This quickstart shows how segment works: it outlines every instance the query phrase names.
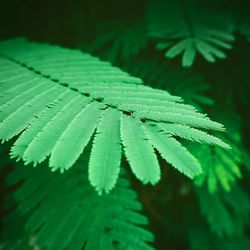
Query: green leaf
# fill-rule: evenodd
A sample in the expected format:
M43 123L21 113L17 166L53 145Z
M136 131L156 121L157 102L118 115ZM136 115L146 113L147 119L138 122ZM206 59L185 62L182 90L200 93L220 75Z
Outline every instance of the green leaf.
M185 139L201 143L212 144L229 149L230 149L230 146L222 141L222 140L214 136L210 135L203 131L183 125L177 124L159 123L158 125L162 128L168 133L175 136L178 136Z
M135 175L144 183L156 184L160 178L160 169L154 149L144 130L144 123L150 122L161 123L165 125L175 125L180 128L179 135L190 140L216 144L223 147L228 146L219 140L206 134L192 127L223 131L223 125L209 119L206 114L199 113L194 106L183 104L180 97L172 95L165 91L141 85L142 80L128 74L106 62L102 62L97 58L82 52L44 44L40 44L20 39L13 39L0 43L0 63L3 67L3 71L0 75L2 84L0 89L4 101L0 105L0 134L3 141L11 138L20 133L19 137L11 149L11 157L24 160L25 164L33 163L35 167L50 155L49 164L53 171L58 169L62 172L72 167L79 157L90 140L96 128L98 128L93 147L90 163L90 181L99 193L108 192L114 187L119 171L119 164L121 156L119 133L114 131L121 131L122 144L125 148L125 153ZM187 158L187 151L183 150L179 154L173 155L172 163L181 162L181 158ZM123 112L122 124L118 117L114 118L111 114L117 114ZM104 110L105 114L99 128L99 122ZM106 138L106 135L110 135L112 140ZM185 168L178 163L176 167ZM177 131L172 131L171 133L175 135ZM103 162L102 169L99 162ZM195 173L188 175L192 177Z
M149 141L143 129L143 126L139 120L135 118L130 118L124 115L123 114L121 121L121 134L122 142L124 146L125 154L131 166L133 172L139 180L140 180L145 184L149 183L156 184L160 179L160 167L158 163L157 159L152 146Z
M115 188L108 194L98 195L89 184L88 179L87 167L89 148L80 158L74 168L68 171L62 175L58 172L51 172L44 163L38 168L35 169L30 166L24 168L20 166L11 173L7 179L10 186L19 184L19 188L14 195L14 204L17 204L17 211L8 215L10 220L17 222L22 215L27 218L25 223L25 231L34 238L34 243L36 247L50 249L50 250L69 249L80 250L84 248L97 249L102 249L104 245L108 249L114 249L117 244L125 249L143 249L152 250L153 248L150 244L153 240L153 235L144 226L148 226L148 220L141 212L142 208L142 204L138 202L136 193L131 188L126 174L123 170ZM26 173L26 177L18 175L21 168ZM17 238L13 237L13 241Z
M166 50L165 56L169 58L174 58L183 52L182 61L182 67L188 67L192 66L197 51L209 62L215 62L216 58L224 59L227 55L220 49L231 49L232 47L230 43L235 39L233 34L234 30L234 21L230 14L228 9L219 0L218 2L214 1L210 3L206 2L202 4L200 1L180 0L170 0L168 1L161 0L149 1L147 8L147 15L149 31L148 33L149 37L155 38L158 43L157 43L156 47L161 50Z
M168 134L163 131L157 126L147 125L146 128L146 132L149 137L150 141L159 152L164 159L168 162L174 167L182 173L191 178L193 178L198 175L202 173L202 170L197 160L188 152L186 148L182 146L179 142Z
M72 97L69 101L64 103L64 105L57 113L38 133L27 147L23 155L23 158L26 164L34 162L34 165L41 162L45 160L48 155L50 154L57 143L62 134L72 121L78 114L87 104L90 100L88 98L84 98L79 95L75 95L77 96L72 95ZM48 114L43 114L46 115Z
M100 195L104 191L108 193L115 185L117 180L120 168L121 154L120 126L120 112L110 109L106 109L100 122L97 128L96 134L94 139L91 153L90 157L89 168L89 179L91 184L95 187Z
M88 143L96 127L102 112L103 105L94 102L89 104L84 108L75 116L61 135L56 144L52 150L50 159L49 164L53 171L60 169L61 173L65 169L69 169L76 161Z

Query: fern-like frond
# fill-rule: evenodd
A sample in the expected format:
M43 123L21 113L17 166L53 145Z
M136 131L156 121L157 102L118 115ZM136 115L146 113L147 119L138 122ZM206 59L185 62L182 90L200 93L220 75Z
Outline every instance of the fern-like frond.
M105 75L103 80L97 83L99 79L99 74L95 77L94 73L99 66L96 66L89 71L87 66L86 72L93 76L92 80L90 77L88 84L83 79L81 83L74 80L66 82L71 88L75 88L82 93L88 94L94 98L101 99L106 104L114 106L118 106L121 110L131 112L132 110L137 117L142 118L165 121L170 122L185 123L189 121L190 125L212 129L221 130L222 126L219 124L210 120L202 114L198 113L192 106L174 103L169 103L169 101L178 100L178 97L173 97L167 93L159 90L154 90L151 88L144 86L138 86L125 84L122 82L132 82L133 76L130 80L126 80L118 74L110 79L105 79ZM26 48L32 54L31 59L27 59L29 54L24 56L21 52L13 54L13 59L25 64L30 67L32 67L43 75L48 75L53 79L59 80L60 83L65 83L63 75L61 78L58 72L61 72L60 63L60 57L57 62L53 57L47 57L41 60L42 55L50 52L53 53L58 53L67 55L70 53L66 50L55 46L45 45L41 46L35 43L25 43L24 48L20 47L18 51L22 51ZM141 92L144 91L149 92L152 97L150 99L143 97L130 97L129 88L132 88L131 91L137 89ZM128 93L122 96L112 96L106 91L108 87L118 92L122 86L124 94L128 87ZM67 58L70 62L75 63L72 59L78 57L73 53L71 60ZM5 52L7 56L11 56L13 52L8 50ZM71 80L75 71L70 70ZM163 100L157 100L161 94ZM82 60L86 60L84 53L82 59ZM103 83L107 80L109 84ZM175 118L175 113L178 113ZM36 50L37 46L40 48ZM89 91L86 90L90 87ZM19 47L16 45L16 49ZM105 90L103 93L103 87Z
M85 90L85 92L90 93L92 97L98 99L102 99L105 103L116 106L120 104L126 104L128 101L135 102L135 104L141 103L147 99L149 103L153 106L154 102L158 106L166 104L172 105L168 102L182 102L182 99L180 97L171 95L167 92L161 91L162 90L153 89L149 87L141 85L139 86L133 84L118 83L115 85L111 85L100 83L98 84L86 84L83 86L75 85L77 86L71 86L81 90L81 88ZM186 109L195 109L190 106ZM118 80L119 82L119 77Z
M187 176L191 178L200 174L202 171L198 162L187 150L187 149L180 144L176 139L172 138L169 134L165 132L159 127L156 126L158 125L153 124L154 126L150 125L146 126L146 132L155 148L159 151L162 157L174 167Z
M195 74L188 69L181 67L175 67L168 61L162 62L161 57L157 54L153 59L151 55L147 55L144 59L137 58L130 61L129 65L127 63L125 69L132 74L141 78L145 81L145 83L152 87L161 89L166 90L175 95L180 96L184 99L185 103L187 103L193 106L199 110L202 110L202 105L213 105L214 101L209 97L205 94L210 89L210 85L204 81L201 75Z
M60 83L69 84L70 87L74 87L74 85L78 85L100 83L113 84L125 82L126 83L141 84L142 80L132 76L116 67L110 65L112 63L100 61L100 59L89 54L80 52L79 50L73 50L57 46L53 46L44 43L40 44L33 42L28 42L23 37L18 39L9 40L1 42L0 48L2 53L8 57L13 59L18 62L26 65L32 68L37 72L41 72L45 76L49 76L53 79L56 80L60 78Z
M3 95L9 98L4 100L6 101L0 106L0 120L2 121L0 125L0 136L2 140L8 140L10 139L21 131L31 122L34 117L39 114L46 105L54 100L64 89L59 86L55 85L39 77L36 77L31 74L29 76L29 80L25 81L22 74L19 76L20 68L21 67L17 65L4 58L1 57L0 64L5 64L8 66L7 69L13 69L14 73L17 68L17 74L14 78L12 74L12 76L4 78L6 86L12 80L17 85L9 88L3 89ZM22 85L27 82L29 83L29 87L26 86L26 89L21 92L20 93L20 89L15 86ZM8 96L9 91L16 95L13 97L12 95Z
M21 133L11 150L11 157L25 160L25 164L32 163L36 164L43 161L50 155L49 165L53 170L60 169L61 172L72 167L83 151L98 127L91 156L89 176L91 182L100 193L104 191L109 192L115 184L117 179L121 154L119 133L117 131L121 130L122 143L125 148L126 155L136 176L145 183L156 183L160 178L160 170L153 147L144 130L144 121L151 120L170 125L183 125L183 130L178 134L193 133L192 127L217 130L224 130L223 125L211 120L204 114L198 112L194 107L181 103L182 99L165 91L141 85L142 81L138 78L133 77L109 64L87 54L80 52L46 44L31 43L23 39L16 39L0 42L1 62L3 69L1 91L4 101L0 107L0 137L3 141ZM181 152L172 157L184 157L188 168L192 166L193 158L188 156L183 149ZM228 147L218 140L213 139L216 144L223 147ZM188 174L188 170L182 172L190 177L195 175L195 171L191 170L192 174ZM117 115L123 113L121 126ZM179 162L181 160L172 158L171 163ZM198 137L204 137L204 133L198 132ZM185 137L194 140L194 135ZM205 140L199 141L208 143L208 136ZM104 162L101 170L100 162ZM190 126L189 132L185 126ZM106 120L111 118L115 120L110 121ZM176 168L184 169L184 166Z
M216 145L226 148L230 148L229 145L224 142L220 139L214 136L210 135L203 131L193 128L179 124L174 124L162 123L157 124L168 133L188 140L197 142L202 143L204 143Z
M211 230L215 232L219 236L226 235L230 236L237 235L242 232L245 219L249 216L250 202L248 195L243 191L240 187L234 186L230 192L222 192L220 190L212 195L206 187L197 188L197 194L200 207L202 213L206 218L209 224L210 224Z
M232 185L237 179L241 177L241 171L239 165L239 161L238 154L233 153L235 150L234 145L231 144L233 149L229 152L224 150L218 150L212 146L202 145L199 149L192 145L186 145L195 157L202 163L201 165L203 170L203 174L196 178L195 181L196 185L200 186L206 184L208 187L210 193L214 193L218 190L218 186L222 186L226 191L230 191Z
M215 194L211 194L208 192L203 188L202 191L200 189L197 193L198 195L201 212L207 219L211 227L211 230L216 232L219 236L222 236L224 232L225 233L229 235L232 235L234 230L234 224L233 219L230 214L230 213L224 205L217 193Z
M162 112L154 110L151 112L147 112L145 108L145 110L141 109L141 111L134 112L134 116L141 118L144 118L157 121L163 121L175 123L200 128L210 129L223 131L223 127L219 123L212 121L207 117L197 113L184 112L184 114L181 113L174 109L172 111L166 112ZM145 107L147 105L141 105Z
M244 154L246 154L246 150L242 144L239 125L240 125L239 117L231 111L226 113L227 107L222 110L217 109L213 112L217 118L227 124L228 132L226 136L222 136L215 133L215 135L219 137L215 140L223 141L231 145L231 150L222 150L217 147L206 145L202 145L198 148L194 145L189 144L187 146L192 153L202 164L203 174L196 178L195 183L200 186L206 184L210 193L215 193L217 190L219 185L225 189L223 190L230 191L232 184L236 182L236 180L242 176L240 166L242 165L246 165L249 163L244 162Z
M111 109L106 109L97 129L94 141L90 158L89 167L89 178L91 183L97 190L100 194L103 190L108 192L115 186L118 176L120 168L121 154L120 124L120 120L121 112L116 111Z
M60 111L55 115L53 117L38 133L33 139L29 145L26 145L26 149L23 155L23 159L27 164L31 162L38 163L42 162L50 154L52 150L56 145L63 132L64 132L71 123L74 118L81 112L87 104L89 100L88 99L84 99L79 95L75 96L73 92L71 97L66 103ZM42 116L47 116L47 114L43 112ZM38 124L39 122L39 116L38 118Z
M58 98L54 100L52 104L46 106L36 119L32 120L31 124L26 129L14 144L11 151L11 155L13 158L18 157L16 158L21 158L27 150L28 145L32 143L34 139L38 137L39 132L40 132L46 128L44 127L50 126L49 124L54 121L54 119L62 110L64 107L64 114L65 112L65 107L67 103L71 100L74 95L70 90L66 90L68 91L63 91L61 95L58 96ZM72 104L72 100L70 103ZM80 103L77 104L80 105ZM85 103L82 104L85 105Z
M154 155L154 150L148 139L146 134L143 129L143 126L139 120L135 118L130 119L129 117L123 115L121 121L121 135L123 146L124 144L125 153L130 164L133 172L137 177L140 180L145 184L147 183L156 184L160 179L160 167L155 154Z
M199 110L202 110L202 106L206 106L206 105L210 106L214 104L214 101L205 93L211 89L209 84L203 80L201 76L197 74L191 74L187 71L181 70L179 68L175 68L170 70L159 79L154 86L155 88L167 89L171 93L175 95L181 95L185 102L195 107Z
M226 55L219 47L226 49L230 49L231 47L230 42L234 40L233 32L234 30L233 20L229 16L225 9L218 5L207 2L203 2L198 0L170 1L159 0L148 3L148 14L149 36L160 39L156 47L161 50L167 50L165 56L172 59L183 52L182 61L182 65L185 67L189 67L193 64L197 51L209 62L214 62L216 57L221 59L226 57Z
M56 144L51 153L50 164L52 170L56 170L58 167L62 171L71 167L79 157L88 143L97 125L99 119L102 113L101 108L104 107L100 104L95 102L90 104L83 109L76 115L58 140Z
M153 235L143 227L148 224L147 218L140 213L141 209L141 205L136 199L136 194L130 187L128 180L123 172L122 177L119 178L117 186L107 195L98 196L88 183L87 176L87 158L83 155L74 168L62 175L59 173L52 173L44 164L35 169L29 166L15 169L8 177L8 184L12 185L22 181L22 185L19 187L14 196L18 203L17 211L24 215L29 215L25 228L27 232L33 235L35 244L41 248L44 247L51 250L68 249L101 249L105 246L106 249L153 249L148 243L153 241Z

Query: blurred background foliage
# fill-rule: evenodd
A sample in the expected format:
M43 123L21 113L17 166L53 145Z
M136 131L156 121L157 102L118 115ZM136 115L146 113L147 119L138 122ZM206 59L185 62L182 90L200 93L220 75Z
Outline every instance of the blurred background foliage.
M0 0L0 40L24 35L32 40L56 44L89 52L122 68L131 74L142 78L147 85L167 90L172 94L179 95L188 103L209 115L212 119L224 123L228 133L217 135L232 147L231 152L207 145L198 145L184 142L201 163L204 173L192 182L160 160L163 169L161 182L154 186L144 186L132 177L132 185L138 193L139 199L143 204L145 213L149 219L151 229L155 236L154 248L159 249L231 249L250 249L250 165L249 160L250 140L250 115L250 6L247 0L219 1L201 1L207 9L212 3L217 5L216 19L225 18L220 13L227 11L227 23L230 34L228 41L230 48L221 52L216 50L215 54L220 56L215 62L204 60L200 54L187 63L182 57L181 53L166 52L166 47L175 45L177 39L188 36L185 32L179 36L168 36L167 31L160 36L149 30L163 19L168 21L168 16L159 6L162 1L128 0L10 0ZM24 219L15 214L8 218L11 208L11 191L17 187L7 187L5 183L6 176L14 167L14 163L8 159L8 145L1 149L1 198L1 237L10 242L16 242L7 249L32 249L32 239L24 231ZM166 0L169 12L175 13L179 9ZM185 0L186 7L193 6L197 1ZM175 17L171 25L180 20ZM212 13L205 13L213 19ZM167 26L170 32L173 27Z

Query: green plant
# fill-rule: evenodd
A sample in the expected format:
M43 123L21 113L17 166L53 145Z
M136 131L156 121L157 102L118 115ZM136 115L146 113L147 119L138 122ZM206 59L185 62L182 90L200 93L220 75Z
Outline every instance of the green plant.
M249 249L250 206L249 191L249 114L249 33L248 9L244 0L229 2L225 1L177 0L82 1L71 3L62 1L57 9L57 1L37 2L38 6L13 0L4 2L1 18L7 22L0 23L2 30L0 45L0 138L3 144L0 148L0 171L5 184L2 229L0 236L0 248L7 249L161 249ZM12 24L11 19L20 21L21 32ZM44 26L36 31L28 23L32 19L36 27ZM31 9L37 14L36 19L32 18ZM21 35L29 37L7 39ZM209 63L205 62L198 54L202 55ZM43 19L43 24L36 22Z
M224 52L216 47L221 47L225 49L230 49L232 48L230 44L234 39L233 32L234 28L234 24L228 12L215 1L207 2L183 0L174 1L167 1L161 0L157 1L153 1L148 7L149 15L149 36L164 39L156 45L159 50L170 48L166 51L165 57L172 58L183 52L182 63L183 67L188 67L192 65L197 51L209 62L214 62L216 57L221 58L225 58L226 56Z
M91 183L100 194L104 191L109 192L114 186L118 176L121 157L121 142L126 156L136 177L144 183L150 183L154 184L160 180L160 168L153 150L153 146L160 152L161 156L180 171L192 178L201 173L200 166L194 157L175 139L171 135L183 137L195 141L218 145L227 148L230 147L219 139L193 127L218 130L223 130L223 126L210 120L207 116L197 112L192 106L180 103L181 99L166 92L135 84L140 81L129 76L125 73L102 62L90 55L53 46L30 43L21 39L1 43L0 50L3 55L1 61L4 75L2 89L4 96L2 100L0 134L3 141L8 140L22 131L24 131L11 149L11 156L24 159L25 165L33 162L35 166L43 161L50 155L49 165L53 171L60 169L61 173L70 168L80 156L96 129L89 164L89 178ZM59 57L66 59L65 64ZM65 67L69 68L67 72L63 71ZM77 77L71 77L78 73ZM13 81L13 75L17 77ZM49 57L44 56L47 52Z

